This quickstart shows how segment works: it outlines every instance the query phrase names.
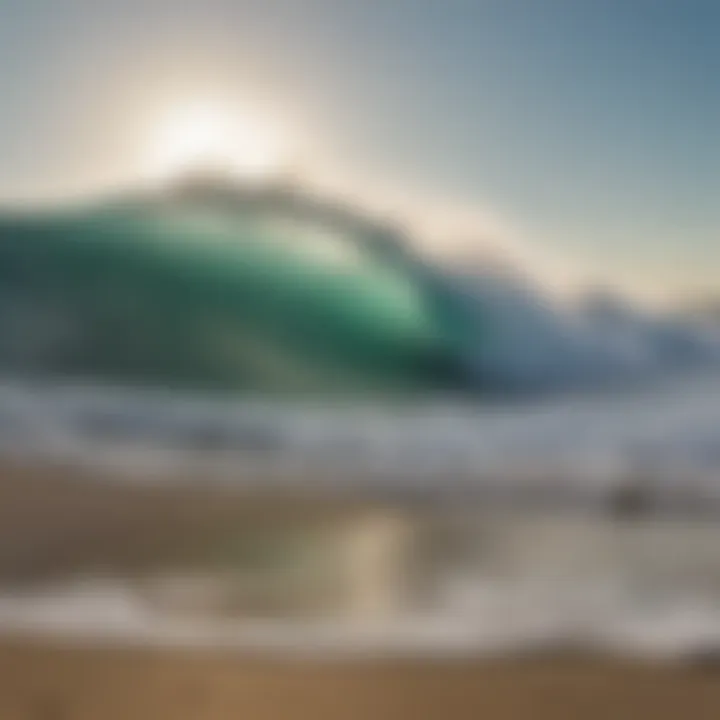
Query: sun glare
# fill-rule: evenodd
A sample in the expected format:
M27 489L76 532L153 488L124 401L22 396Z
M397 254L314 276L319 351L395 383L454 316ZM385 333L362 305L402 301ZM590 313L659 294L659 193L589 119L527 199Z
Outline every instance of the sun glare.
M242 177L254 179L262 179L279 172L288 157L281 133L270 123L257 121L247 116L238 116L217 106L198 104L178 109L170 113L158 124L149 152L147 173L152 179L163 180L194 169L207 167L220 168Z

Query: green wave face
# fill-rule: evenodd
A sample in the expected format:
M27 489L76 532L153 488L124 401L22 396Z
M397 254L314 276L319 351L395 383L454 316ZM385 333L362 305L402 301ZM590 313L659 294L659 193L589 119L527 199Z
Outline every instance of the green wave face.
M450 383L442 331L416 276L375 256L363 243L362 231L334 229L282 215L177 206L110 208L52 215L0 218L0 369L12 371L79 376L108 381L274 392L440 389Z

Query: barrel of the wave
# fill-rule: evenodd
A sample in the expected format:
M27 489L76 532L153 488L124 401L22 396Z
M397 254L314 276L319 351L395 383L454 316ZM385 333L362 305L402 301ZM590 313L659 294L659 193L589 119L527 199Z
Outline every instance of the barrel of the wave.
M450 375L454 378L456 387L467 392L486 392L492 389L492 383L488 373L484 372L481 361L483 348L490 342L488 325L477 307L455 286L450 278L432 273L425 273L425 284L429 307L442 331L443 342Z
M452 276L411 250L410 242L405 242L392 231L379 229L368 239L374 252L389 265L398 269L405 276L411 278L421 295L425 313L436 331L437 341L432 362L444 388L469 392L486 389L488 378L482 370L480 360L483 346L488 340L487 327L476 304L472 303L457 283L453 282Z

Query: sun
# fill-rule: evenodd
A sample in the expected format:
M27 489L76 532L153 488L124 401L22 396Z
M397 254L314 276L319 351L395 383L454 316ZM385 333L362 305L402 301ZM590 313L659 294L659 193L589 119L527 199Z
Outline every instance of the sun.
M256 119L247 114L241 114L211 103L194 103L170 110L157 124L149 147L146 173L149 178L162 181L199 168L219 168L243 178L261 180L279 173L287 161L287 148L282 134L275 124L267 120Z

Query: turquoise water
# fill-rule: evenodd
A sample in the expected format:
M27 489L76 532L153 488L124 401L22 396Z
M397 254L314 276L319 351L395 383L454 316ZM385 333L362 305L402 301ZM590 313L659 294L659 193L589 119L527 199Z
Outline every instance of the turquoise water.
M307 215L251 204L230 207L199 203L144 201L44 213L0 217L0 370L177 386L273 392L442 391L462 385L449 318L409 254L394 259L372 238L372 228L325 223Z

